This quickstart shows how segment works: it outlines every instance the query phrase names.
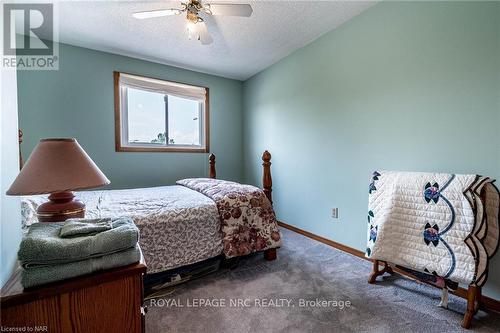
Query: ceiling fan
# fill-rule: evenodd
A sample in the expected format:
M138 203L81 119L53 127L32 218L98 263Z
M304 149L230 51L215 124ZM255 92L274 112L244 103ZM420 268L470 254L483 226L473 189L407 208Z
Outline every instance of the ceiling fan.
M213 40L202 17L200 17L200 13L211 15L232 16L250 17L253 11L251 6L248 4L202 4L200 0L190 0L186 3L181 3L181 8L160 9L158 10L144 11L133 13L133 17L140 19L144 19L167 16L179 15L185 12L188 23L187 32L188 30L188 38L198 40L205 45L211 44Z

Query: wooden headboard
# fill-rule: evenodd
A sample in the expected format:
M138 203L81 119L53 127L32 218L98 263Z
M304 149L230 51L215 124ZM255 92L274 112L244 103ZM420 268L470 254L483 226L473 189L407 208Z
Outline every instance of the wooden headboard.
M23 166L23 160L22 155L21 146L23 139L23 134L22 130L19 129L18 132L19 151L19 166L21 170Z
M272 198L272 187L271 164L271 154L267 150L262 154L263 176L263 190L266 196L272 204L273 203ZM216 166L215 168L216 161L216 157L212 152L209 156L209 177L215 179L216 177Z
M263 166L263 190L266 196L272 204L272 189L271 164L271 155L267 150L262 154ZM209 177L215 179L216 177L216 157L212 152L209 156ZM23 166L22 149L23 136L23 132L19 129L18 135L19 147L19 160L20 170Z

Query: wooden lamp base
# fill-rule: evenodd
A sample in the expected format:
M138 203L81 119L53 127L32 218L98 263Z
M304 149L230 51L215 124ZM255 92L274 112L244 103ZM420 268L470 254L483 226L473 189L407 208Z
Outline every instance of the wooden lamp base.
M49 201L39 206L37 211L38 222L61 222L71 218L83 218L85 215L85 204L79 200L75 200L75 195L70 191L61 192L53 193L48 197Z

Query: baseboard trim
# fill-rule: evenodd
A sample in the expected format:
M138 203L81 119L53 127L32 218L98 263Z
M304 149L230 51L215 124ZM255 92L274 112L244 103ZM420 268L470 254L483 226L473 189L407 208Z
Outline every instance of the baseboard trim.
M364 252L323 237L304 230L293 226L283 222L279 221L278 225L282 227L307 237L340 250L347 253L368 261L373 261L365 256ZM500 301L486 296L482 295L481 300L481 305L486 309L500 313ZM452 291L452 293L461 298L467 299L467 290L463 288L459 287L456 291ZM420 281L415 279L410 275L403 271L399 269L394 267L394 271L399 274L417 282L424 283Z

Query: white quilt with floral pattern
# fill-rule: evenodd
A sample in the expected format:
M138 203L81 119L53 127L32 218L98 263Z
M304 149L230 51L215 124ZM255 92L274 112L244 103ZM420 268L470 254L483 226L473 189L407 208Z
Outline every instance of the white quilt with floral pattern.
M366 257L386 261L427 274L460 283L482 286L487 281L488 263L498 249L500 199L498 190L493 184L494 180L476 175L461 175L451 174L383 171L374 173L369 187L368 240Z

